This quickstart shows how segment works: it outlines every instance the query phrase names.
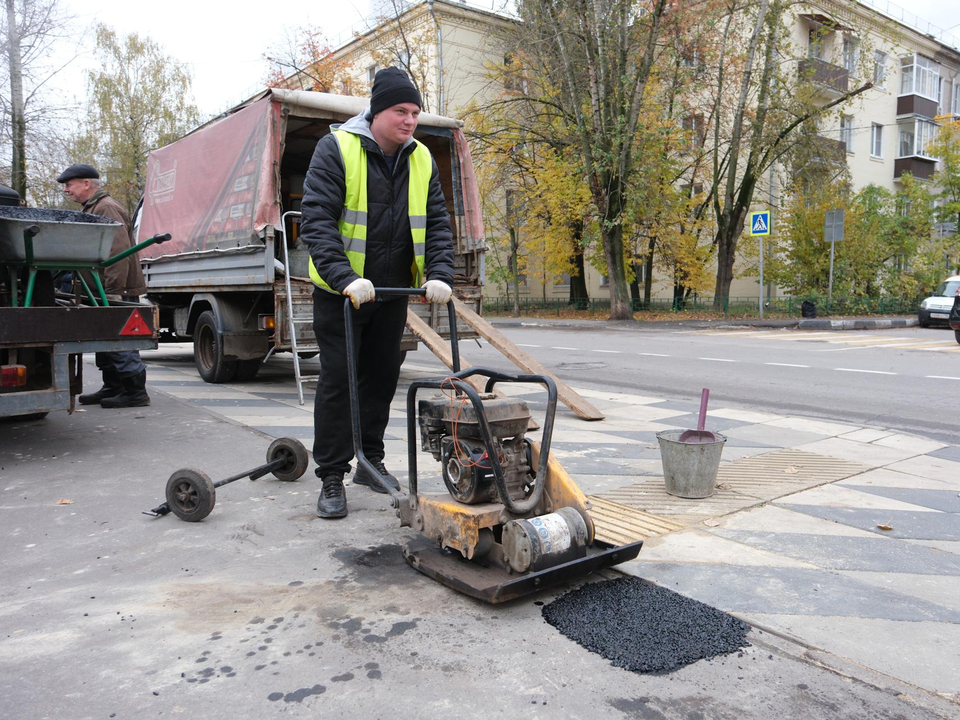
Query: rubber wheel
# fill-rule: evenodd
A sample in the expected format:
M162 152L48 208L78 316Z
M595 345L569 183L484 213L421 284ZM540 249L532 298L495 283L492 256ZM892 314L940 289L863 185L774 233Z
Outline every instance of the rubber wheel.
M237 367L235 376L235 380L240 381L249 381L254 379L258 373L263 361L262 357L253 359L237 361Z
M187 468L175 471L168 480L165 494L167 503L173 513L182 520L190 522L197 522L208 516L215 506L215 489L213 483L205 473Z
M285 482L296 481L306 472L309 461L307 450L299 440L293 438L284 437L275 440L269 447L267 453L267 464L281 458L285 458L287 462L279 468L271 472L277 479Z
M211 311L205 311L199 317L193 332L195 362L198 372L203 380L209 383L223 383L231 381L237 373L238 361L229 361L224 358L222 336L218 329L215 314Z
M960 329L956 329L958 330L955 330L955 338L959 345L960 343Z
M918 323L919 327L924 328L928 328L930 325L929 321L925 320L921 317L918 317Z

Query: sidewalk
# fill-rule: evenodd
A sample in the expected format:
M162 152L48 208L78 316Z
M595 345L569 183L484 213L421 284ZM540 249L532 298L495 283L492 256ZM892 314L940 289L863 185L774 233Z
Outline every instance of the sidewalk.
M665 494L656 432L696 426L697 404L617 393L579 390L607 416L602 422L586 423L560 406L553 438L553 452L600 512L612 508L647 523L646 543L638 559L619 568L732 613L758 628L826 652L816 660L854 674L860 666L960 704L960 448L887 430L719 407L711 408L707 429L727 435L717 494L705 500L686 500ZM312 402L300 407L292 383L281 383L282 369L251 384L211 387L198 379L192 365L164 360L165 349L150 354L150 385L273 437L288 435L312 443ZM405 386L416 378L437 376L440 365L405 363L386 438L387 464L404 483L406 473ZM545 408L539 390L505 385L502 390L526 398L535 417ZM430 456L421 453L418 463L424 476L437 466ZM421 477L425 491L442 490L441 480Z
M678 314L676 320L644 320L641 312L636 320L610 321L598 315L596 319L570 319L558 318L493 316L487 318L495 327L550 327L623 330L681 327L692 329L709 328L759 327L764 328L795 328L803 330L869 330L918 326L917 316L877 316L821 318L735 318L710 320L694 319L683 319L683 314Z

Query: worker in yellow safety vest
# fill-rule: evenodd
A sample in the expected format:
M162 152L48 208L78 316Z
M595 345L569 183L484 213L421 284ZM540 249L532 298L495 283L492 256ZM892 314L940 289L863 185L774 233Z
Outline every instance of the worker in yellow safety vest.
M322 487L316 513L323 518L344 517L347 513L344 480L354 456L350 418L343 305L345 295L352 300L363 453L378 470L384 482L399 489L399 482L384 466L384 435L399 376L401 360L400 343L406 321L407 297L394 297L375 303L375 287L424 287L429 302L447 303L454 277L452 231L437 167L426 147L413 138L422 106L421 95L402 69L388 68L376 73L369 109L331 131L318 142L305 179L300 233L310 252L310 276L314 284L314 328L320 351L321 373L315 400L313 453ZM385 492L377 480L358 467L352 481L378 492Z

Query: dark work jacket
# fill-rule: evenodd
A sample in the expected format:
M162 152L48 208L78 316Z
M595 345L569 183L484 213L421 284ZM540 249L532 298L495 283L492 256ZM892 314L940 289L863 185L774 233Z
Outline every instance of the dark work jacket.
M121 296L138 296L146 293L145 281L137 255L135 254L102 270L101 276L105 291L108 295ZM132 246L132 228L130 218L126 210L103 190L99 190L83 204L83 212L108 217L120 223L121 227L117 229L110 253L111 257L116 255Z
M359 135L367 157L367 238L363 276L377 287L411 287L414 258L408 213L409 156L415 146L412 140L398 151L394 172L390 173L385 157L370 132L368 120L362 113L338 128ZM321 277L338 293L358 277L349 264L338 227L345 200L345 175L342 157L336 137L332 133L320 138L305 177L300 232ZM437 165L434 160L427 201L424 264L424 280L440 280L452 286L454 276L452 231L444 197L441 189Z

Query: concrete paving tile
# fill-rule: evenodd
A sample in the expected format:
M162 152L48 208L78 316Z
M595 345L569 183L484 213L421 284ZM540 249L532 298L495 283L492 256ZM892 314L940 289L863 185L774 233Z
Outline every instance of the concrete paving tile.
M897 592L942 606L960 612L960 575L910 574L849 570L841 573L857 581Z
M856 509L914 511L935 511L928 508L899 500L882 497L850 487L834 484L829 484L802 491L778 500L779 505L795 504L806 505L817 505Z
M808 452L856 461L871 467L878 467L885 466L918 454L907 450L888 448L874 444L862 443L833 437L799 445L795 449Z
M719 418L708 412L705 424L705 429L712 432L725 432L730 429L746 425L743 421L731 419ZM681 427L688 427L696 430L698 422L698 414L688 414L671 418L670 422Z
M960 494L952 490L947 490L891 488L860 486L859 491L897 500L928 508L945 512L960 513Z
M960 577L960 557L934 549L915 546L893 538L873 537L846 537L833 535L789 534L766 532L756 532L716 528L711 531L718 535L740 543L807 562L818 567L834 570L860 570L893 573L942 575Z
M782 507L857 527L887 537L906 539L939 540L955 541L960 540L960 520L956 514L931 511L914 512L910 511L853 509L849 508L781 503ZM894 529L888 531L881 530L877 526L882 524Z
M203 398L193 399L190 401L194 404L209 408L222 407L235 407L239 406L264 408L265 407L277 407L281 404L271 399L265 399L248 396L243 398Z
M663 402L663 398L651 397L631 394L581 388L576 390L580 395L591 400L606 400L617 403L633 404L638 405L646 405Z
M749 509L729 516L722 521L721 527L730 530L737 530L781 533L786 534L808 534L874 538L875 534L867 531L779 507L775 505L765 505L760 507Z
M945 552L949 552L960 555L960 541L949 541L927 540L904 539L903 542L937 549Z
M659 422L636 420L631 420L624 418L607 418L600 427L602 431L612 430L617 428L630 431L642 432L655 434L662 431L667 430L677 429L678 426L671 424L671 420L666 420ZM579 427L582 427L583 421L578 419Z
M929 453L931 456L953 461L960 462L960 446L956 445L951 445Z
M312 445L314 433L312 426L295 426L273 425L260 425L252 424L251 427L258 431L275 438L284 437L293 437L302 440L309 440L310 442L306 444L309 452Z
M915 455L925 454L946 447L944 443L910 435L897 433L877 440L870 444L908 451Z
M834 436L862 429L858 426L843 423L839 423L795 417L785 417L783 418L766 422L766 425L817 434L824 436Z
M747 457L753 457L768 452L771 448L765 446L761 447L753 446L731 446L725 443L722 453L722 461L731 462ZM744 442L738 439L737 443Z
M560 430L555 428L552 436L553 442L561 443L590 444L602 445L621 444L630 444L632 441L630 439L591 430L584 429L579 431L571 430Z
M154 378L152 369L148 370L147 387L153 385L165 388L186 387L202 387L208 385L204 381L198 378L194 380L189 378L177 379L172 377Z
M724 433L730 439L744 439L780 448L796 446L821 440L827 436L820 434L776 427L767 423L747 425L732 429Z
M616 461L625 460L629 461L643 459L660 459L659 447L646 444L634 443L601 444L597 443L571 443L554 441L551 449L561 449L570 455L587 458L594 458L604 461L612 460Z
M627 418L638 421L654 422L659 420L668 419L688 414L690 410L684 409L679 410L667 408L657 405L633 405L611 410L606 413L610 419L620 419Z
M644 563L642 549L638 559L618 566L622 572L640 577L725 611L748 615L752 613L875 618L915 622L928 621L960 623L960 612L859 582L832 571L785 567L738 566L685 563Z
M921 456L881 468L878 468L838 481L838 485L852 487L869 486L899 488L909 488L943 490L956 486L956 490L960 492L960 479L953 482L941 477L928 477L893 469L904 467L906 463L911 463L927 456Z
M900 622L884 619L837 617L815 617L796 615L773 615L741 614L744 619L797 637L814 646L845 657L878 671L900 679L931 692L950 694L960 692L960 625L943 622Z
M888 469L906 473L942 483L960 490L960 461L951 460L932 454L924 454L889 465Z
M785 416L732 408L720 408L718 409L709 409L708 413L708 417L716 417L742 421L744 423L764 423L781 419Z
M838 435L838 437L859 442L869 443L882 438L893 434L892 431L870 428L864 428L855 431Z
M643 562L704 563L743 566L793 567L815 568L815 565L780 554L763 550L696 529L689 529L646 540L641 551Z

